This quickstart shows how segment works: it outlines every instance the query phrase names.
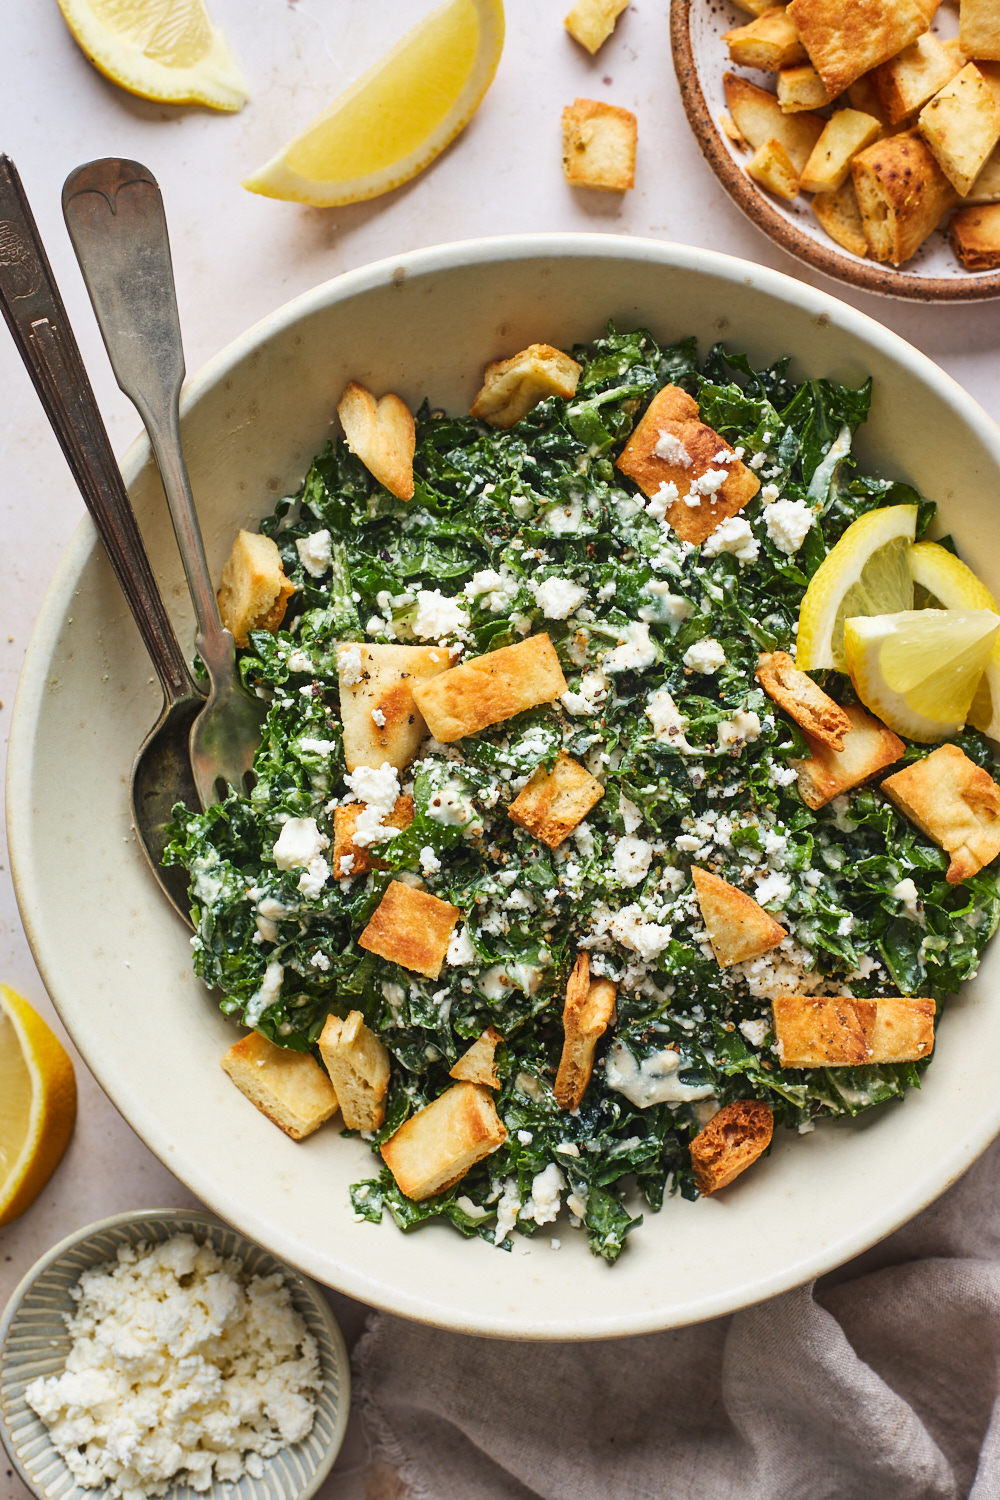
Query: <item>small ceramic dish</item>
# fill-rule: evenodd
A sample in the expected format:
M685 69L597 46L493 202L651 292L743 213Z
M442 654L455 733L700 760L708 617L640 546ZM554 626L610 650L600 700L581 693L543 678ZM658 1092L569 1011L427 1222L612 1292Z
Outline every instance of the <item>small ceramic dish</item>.
M696 140L709 165L738 208L780 247L818 271L856 288L884 295L928 302L977 301L1000 297L1000 271L966 272L945 236L938 229L901 269L861 258L835 244L826 234L813 213L806 193L788 204L764 191L744 171L751 153L741 151L721 130L718 118L727 110L722 76L732 70L773 92L775 75L733 68L722 34L753 19L729 0L671 0L671 43L681 99Z
M51 1442L48 1430L24 1399L25 1388L37 1377L61 1373L71 1343L63 1317L76 1307L70 1292L84 1272L115 1258L120 1247L159 1243L179 1233L190 1233L200 1242L208 1241L221 1256L239 1256L249 1274L265 1276L280 1272L290 1290L293 1304L317 1342L323 1379L314 1425L307 1437L264 1461L261 1479L245 1475L234 1483L214 1480L209 1490L197 1492L202 1500L309 1500L327 1477L343 1441L350 1403L349 1359L343 1337L330 1308L319 1289L250 1240L205 1212L169 1209L120 1214L86 1227L56 1245L31 1269L14 1292L0 1322L0 1437L19 1476L38 1500L101 1500L108 1488L82 1489ZM166 1500L196 1500L195 1492L187 1483L176 1483L168 1489Z

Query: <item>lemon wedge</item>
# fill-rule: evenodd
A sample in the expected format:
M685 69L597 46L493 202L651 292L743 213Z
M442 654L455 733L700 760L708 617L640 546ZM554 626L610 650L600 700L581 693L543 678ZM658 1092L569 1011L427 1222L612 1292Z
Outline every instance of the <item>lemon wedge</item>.
M912 608L913 586L906 558L916 532L917 506L904 505L869 511L850 525L811 578L800 608L796 663L804 671L833 667L846 671L843 643L844 622L848 617L888 614Z
M946 610L924 609L848 619L844 627L844 651L848 671L860 700L894 731L919 742L934 743L958 733L964 727L977 688L1000 629L1000 615L991 610Z
M427 16L363 76L339 95L308 127L267 164L242 182L245 188L261 195L323 207L351 203L375 197L404 183L428 165L466 125L486 93L498 66L504 39L503 0L448 0Z
M75 1124L77 1099L75 1077L70 1057L40 1016L11 988L0 984L0 1228L25 1211L39 1195L62 1158Z
M908 560L915 587L915 604L929 608L989 610L1000 615L1000 608L991 593L966 564L939 544L921 541L909 551ZM994 739L1000 739L1000 639L998 637L968 712L968 722Z
M126 90L150 100L178 104L199 104L230 112L240 110L249 98L246 82L222 31L213 25L201 0L58 0L64 19L80 48L101 73Z

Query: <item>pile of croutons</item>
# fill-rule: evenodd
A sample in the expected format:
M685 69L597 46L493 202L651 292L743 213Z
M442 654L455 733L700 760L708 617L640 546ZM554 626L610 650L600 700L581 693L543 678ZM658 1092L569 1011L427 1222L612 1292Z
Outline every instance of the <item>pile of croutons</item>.
M745 171L756 183L788 202L803 192L812 194L812 208L828 236L854 254L898 266L911 258L952 208L950 235L955 252L968 271L1000 268L1000 4L995 0L960 0L958 37L943 41L930 30L941 0L791 0L787 6L770 6L766 0L736 0L755 19L723 35L734 65L778 74L774 94L731 72L724 81L728 112L720 120L730 141L754 153Z

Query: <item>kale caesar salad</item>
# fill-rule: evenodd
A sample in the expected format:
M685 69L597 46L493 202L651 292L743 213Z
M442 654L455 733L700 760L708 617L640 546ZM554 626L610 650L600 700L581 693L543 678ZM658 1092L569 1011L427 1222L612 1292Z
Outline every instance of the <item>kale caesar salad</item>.
M355 1217L410 1229L433 1217L501 1248L567 1220L608 1263L664 1195L717 1193L767 1153L776 1124L806 1134L824 1117L855 1116L920 1086L944 999L973 974L1000 915L994 860L1000 851L1000 790L991 774L1000 710L996 603L945 540L924 540L935 506L904 483L861 473L852 449L873 393L820 379L793 381L787 358L757 371L742 354L613 330L569 354L540 343L489 366L469 416L454 417L349 383L337 408L344 433L316 457L303 485L252 533L241 530L221 579L219 607L238 644L243 681L269 705L252 788L197 813L178 806L166 858L189 871L195 970L248 1032L222 1060L244 1096L296 1140L339 1114L372 1148L373 1171L351 1189Z

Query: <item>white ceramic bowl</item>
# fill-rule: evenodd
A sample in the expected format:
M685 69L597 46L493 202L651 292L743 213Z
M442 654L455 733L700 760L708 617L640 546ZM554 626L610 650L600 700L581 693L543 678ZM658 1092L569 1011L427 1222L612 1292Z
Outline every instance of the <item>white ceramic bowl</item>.
M692 1204L671 1199L635 1233L614 1269L590 1255L582 1236L566 1228L558 1255L540 1235L526 1255L504 1253L434 1223L410 1234L353 1220L347 1186L374 1169L367 1147L328 1128L295 1145L234 1090L218 1063L236 1033L190 970L189 933L160 895L130 832L127 791L131 757L159 707L152 672L89 522L83 523L63 558L36 626L17 699L9 765L11 852L24 922L46 984L74 1041L120 1111L166 1165L218 1213L291 1264L363 1301L455 1329L518 1338L594 1338L637 1333L709 1318L783 1291L857 1254L931 1202L1000 1131L995 1059L1000 1053L1000 945L990 949L978 980L949 1006L926 1084L904 1103L800 1137L780 1131L771 1158L720 1196ZM795 374L876 381L872 415L859 444L865 466L911 482L940 502L943 523L993 592L1000 592L996 507L1000 484L1000 433L966 394L917 350L834 298L766 269L698 249L606 236L549 235L497 239L426 250L352 272L283 307L216 358L186 389L184 436L213 572L217 575L238 526L252 525L297 484L326 435L346 379L464 412L478 386L484 363L542 339L562 347L599 334L610 316L623 329L646 323L662 341L696 332L705 349L719 337L761 362L792 352ZM186 642L193 635L183 581L161 493L143 440L125 457L126 478L163 587Z
M191 1233L201 1244L207 1241L223 1256L239 1256L252 1276L283 1273L294 1305L317 1342L323 1379L314 1426L306 1438L263 1461L264 1471L259 1480L245 1474L236 1484L215 1480L207 1491L198 1492L203 1500L306 1500L316 1492L332 1467L345 1435L350 1401L350 1367L344 1340L328 1303L319 1290L250 1240L201 1211L169 1209L121 1214L86 1227L56 1245L28 1273L13 1294L0 1320L0 1438L21 1478L39 1500L98 1500L107 1491L81 1488L51 1441L47 1429L24 1399L24 1390L37 1376L50 1377L62 1371L71 1344L63 1316L76 1310L71 1290L84 1272L115 1258L120 1247L160 1243L178 1233ZM191 1486L180 1483L170 1486L166 1500L197 1500Z

